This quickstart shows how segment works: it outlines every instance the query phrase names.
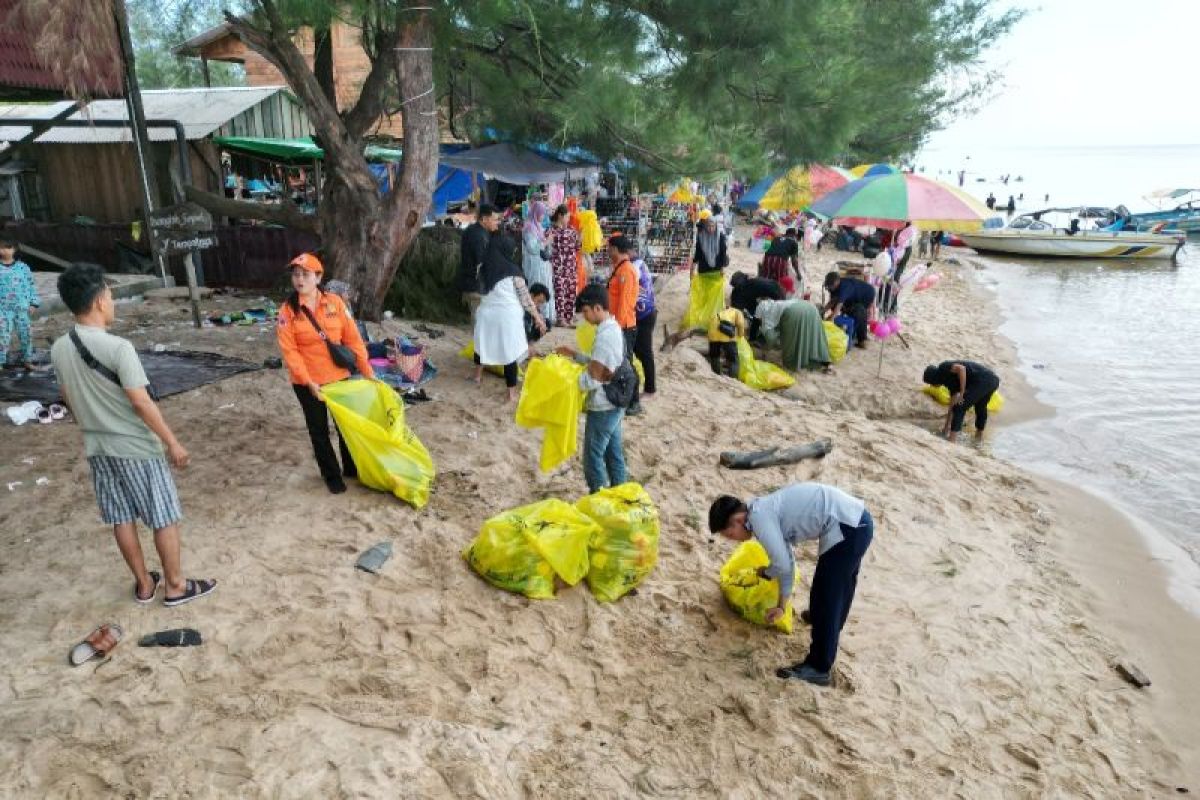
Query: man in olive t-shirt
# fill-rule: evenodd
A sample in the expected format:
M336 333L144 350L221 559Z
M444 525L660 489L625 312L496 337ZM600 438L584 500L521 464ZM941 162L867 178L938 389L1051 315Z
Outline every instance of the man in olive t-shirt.
M135 578L134 598L137 603L151 603L165 578L164 606L184 604L214 591L216 580L185 579L181 571L179 523L182 513L167 457L176 468L186 467L190 456L174 436L147 389L149 380L131 343L106 332L115 317L115 305L100 266L73 263L58 279L58 293L76 318L71 330L52 345L51 358L64 398L81 429L102 521L113 526L117 544ZM147 571L136 527L137 518L152 528L164 575Z

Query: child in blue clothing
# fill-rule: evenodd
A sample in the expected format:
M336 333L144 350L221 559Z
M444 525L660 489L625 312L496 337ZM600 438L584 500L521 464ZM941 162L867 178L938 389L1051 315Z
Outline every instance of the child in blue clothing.
M30 312L41 305L30 268L23 262L16 259L17 245L13 239L0 236L0 366L8 364L12 334L16 332L20 348L19 355L13 359L17 364L28 366L33 356L33 342L30 323Z

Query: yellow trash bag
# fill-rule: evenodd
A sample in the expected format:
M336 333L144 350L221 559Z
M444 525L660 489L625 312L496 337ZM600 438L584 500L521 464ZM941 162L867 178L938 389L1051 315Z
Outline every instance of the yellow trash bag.
M588 572L588 542L600 530L595 522L564 501L552 498L504 512L485 521L477 536L461 555L477 574L496 587L535 599L546 599L555 597L555 575L569 585L577 584Z
M391 387L381 382L358 378L340 381L322 386L322 393L355 463L359 480L364 486L391 493L419 509L427 503L435 473L433 462L424 445L405 423L403 403Z
M518 425L527 428L544 428L539 467L544 472L552 471L575 454L578 442L578 419L583 410L585 394L579 387L578 380L585 367L555 353L545 357L532 360L529 365L516 410L515 420Z
M458 356L472 362L475 354L473 341L469 341L458 353ZM499 365L486 365L484 370L498 376L503 377L503 366ZM524 375L525 369L524 364L518 363L518 377Z
M641 485L631 482L615 487L605 488L578 501L575 507L598 524L599 530L592 535L589 545L589 567L586 580L594 596L603 603L615 601L640 584L656 565L660 527L658 513L650 496Z
M832 361L835 364L841 361L847 353L849 345L849 338L845 331L830 320L823 321L823 324L827 339L828 347Z
M581 241L581 249L584 254L590 254L598 251L603 248L605 244L604 235L598 222L597 213L593 210L583 210L578 213L580 225Z
M588 354L592 353L596 335L596 326L584 321L580 321L575 328L577 348L580 352ZM644 369L639 359L635 356L632 360L632 365L639 378L639 386L643 386L645 382Z
M769 391L787 388L795 384L795 378L783 368L769 362L759 361L754 358L753 351L750 345L745 338L738 338L737 343L739 372L738 377L741 382L756 390Z
M950 402L950 392L945 386L939 385L935 386L925 385L921 391L935 400L941 405L948 406ZM1002 409L1005 401L999 389L992 394L987 407L989 412L997 412Z
M696 273L691 280L689 296L689 307L680 324L680 331L687 331L699 329L706 330L712 318L725 309L724 288L724 275L719 271L704 273Z
M741 543L720 570L720 586L727 602L740 616L758 625L767 625L765 617L767 611L779 604L779 583L773 579L762 579L757 572L758 568L768 566L770 562L768 555L760 543L752 539ZM790 598L782 616L772 625L785 633L791 633L793 625L793 609ZM800 585L800 573L797 567L794 586Z

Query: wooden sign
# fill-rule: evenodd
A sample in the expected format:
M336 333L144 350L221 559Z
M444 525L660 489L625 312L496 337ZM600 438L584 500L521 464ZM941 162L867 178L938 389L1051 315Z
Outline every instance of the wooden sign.
M209 249L217 246L218 242L217 235L213 232L179 232L171 231L160 234L158 239L161 251L166 255L174 255Z
M174 229L186 231L211 231L213 227L213 219L211 214L197 203L185 202L175 205L169 206L153 211L150 215L150 224L157 229Z

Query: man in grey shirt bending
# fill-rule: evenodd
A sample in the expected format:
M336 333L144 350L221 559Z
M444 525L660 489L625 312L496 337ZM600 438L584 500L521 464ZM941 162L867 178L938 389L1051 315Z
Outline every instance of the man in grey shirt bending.
M767 612L766 621L771 624L782 615L793 590L795 563L792 547L803 540L819 540L818 559L810 591L808 616L812 626L812 643L807 657L801 662L777 670L776 675L786 679L798 679L824 686L830 684L830 672L836 657L839 637L852 605L861 561L873 538L873 520L862 501L836 488L818 483L797 483L746 503L735 497L723 495L712 504L709 513L709 530L739 542L755 537L766 551L771 563L760 570L760 576L777 580L779 584L779 605Z

